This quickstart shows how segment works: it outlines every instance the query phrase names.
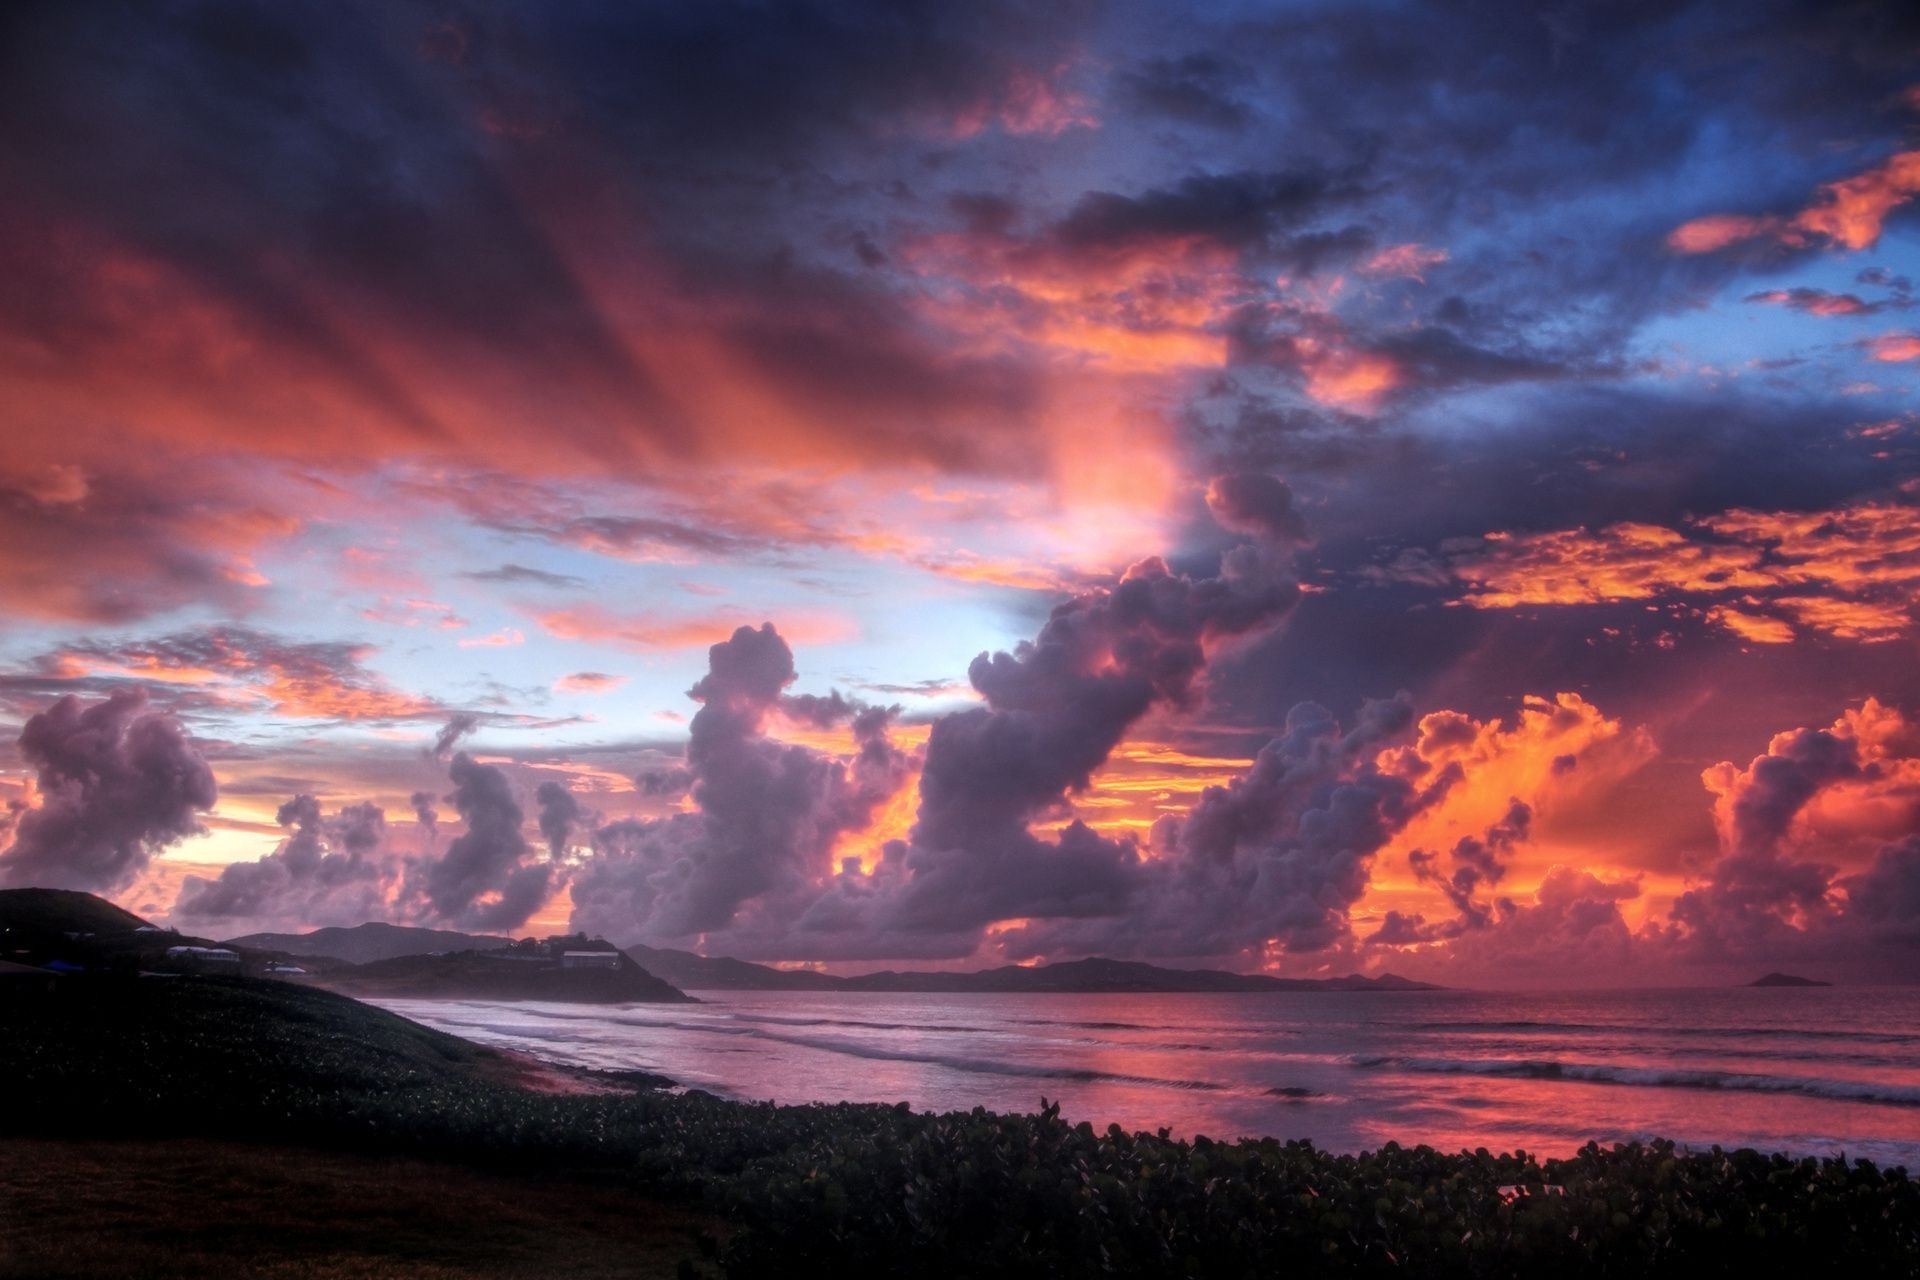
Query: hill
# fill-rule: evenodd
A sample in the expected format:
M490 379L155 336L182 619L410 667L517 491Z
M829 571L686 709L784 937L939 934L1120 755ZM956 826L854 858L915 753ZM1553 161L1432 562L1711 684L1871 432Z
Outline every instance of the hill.
M303 934L283 933L258 933L230 939L226 945L312 957L326 957L361 965L403 956L467 950L493 950L507 946L512 939L444 930L396 925L383 922L369 922L351 927L326 927Z
M692 1003L694 999L618 951L608 948L610 967L569 967L539 944L486 951L465 951L435 955L407 955L331 971L317 979L332 990L358 996L383 998L523 1000L575 1003Z
M1771 972L1747 984L1748 987L1831 987L1832 983L1779 972Z
M1357 975L1331 979L1288 979L1218 970L1169 968L1138 962L1096 958L1027 967L1009 966L983 971L884 971L847 977L806 970L786 970L726 957L708 958L692 952L636 945L626 948L628 954L653 972L684 989L973 993L1186 993L1288 991L1384 991L1429 990L1438 988L1388 974L1375 979Z
M146 920L96 895L78 891L43 888L0 889L0 953L69 938L72 934L117 935L154 927Z
M847 989L848 979L811 970L787 970L727 957L706 957L693 952L635 944L624 949L625 953L651 972L683 989L824 991Z

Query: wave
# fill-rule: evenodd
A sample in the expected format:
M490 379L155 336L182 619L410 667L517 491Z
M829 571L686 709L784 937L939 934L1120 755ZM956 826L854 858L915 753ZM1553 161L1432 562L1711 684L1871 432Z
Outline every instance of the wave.
M1572 1081L1630 1086L1786 1093L1836 1100L1920 1107L1920 1087L1877 1082L1663 1067L1635 1067L1544 1059L1481 1059L1362 1054L1348 1056L1347 1063L1356 1068L1384 1068L1411 1072Z
M1540 1020L1457 1020L1413 1023L1413 1030L1432 1031L1474 1031L1535 1030L1549 1032L1609 1034L1628 1033L1644 1035L1716 1039L1777 1038L1784 1037L1882 1044L1920 1044L1920 1034L1825 1028L1761 1027L1662 1026L1654 1023L1593 1023Z
M1211 1081L1178 1079L1043 1062L1025 1063L975 1056L892 1048L871 1042L787 1033L760 1026L723 1022L697 1024L661 1018L627 1019L602 1016L605 1021L665 1030L696 1032L754 1039L869 1060L910 1062L944 1067L961 1072L1088 1083L1105 1082L1194 1091L1222 1091L1228 1087ZM513 1028L492 1026L487 1023L442 1019L443 1025L459 1025L510 1036Z
M779 1025L841 1027L889 1031L922 1031L985 1035L994 1033L990 1028L959 1024L940 1024L833 1018L824 1016L814 1017L782 1016L767 1014L735 1013L733 1017L739 1021Z

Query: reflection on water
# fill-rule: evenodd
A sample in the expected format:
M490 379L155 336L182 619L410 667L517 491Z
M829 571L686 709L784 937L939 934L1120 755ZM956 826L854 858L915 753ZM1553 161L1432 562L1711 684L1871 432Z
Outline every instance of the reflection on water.
M1563 1154L1586 1142L1665 1136L1684 1142L1866 1157L1920 1168L1920 989L1741 989L1547 994L1445 992L1188 995L1001 995L701 992L702 1006L595 1006L390 1000L388 1008L466 1037L584 1066L649 1069L725 1096L782 1101L908 1101L918 1109L1032 1110L1042 1095L1060 1100L1068 1117L1186 1135L1304 1137L1337 1151L1373 1147L1387 1141Z

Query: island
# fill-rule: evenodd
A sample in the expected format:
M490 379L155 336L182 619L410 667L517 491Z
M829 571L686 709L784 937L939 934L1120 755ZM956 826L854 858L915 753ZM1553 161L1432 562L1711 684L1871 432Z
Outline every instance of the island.
M709 958L690 951L633 945L625 952L650 971L685 989L974 994L978 993L1177 994L1240 992L1351 992L1430 991L1442 988L1390 974L1369 977L1357 974L1323 979L1284 978L1211 969L1181 969L1098 957L1032 966L1011 965L976 971L883 971L858 975L836 975L814 970L788 970L727 957Z
M1744 985L1755 988L1790 987L1806 988L1813 987L1831 987L1833 983L1780 972L1770 972Z

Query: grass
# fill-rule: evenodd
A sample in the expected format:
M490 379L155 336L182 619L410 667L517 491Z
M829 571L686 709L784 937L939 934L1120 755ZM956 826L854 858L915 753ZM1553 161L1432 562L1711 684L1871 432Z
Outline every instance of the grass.
M672 1278L681 1263L699 1258L695 1237L712 1225L691 1211L637 1197L629 1190L579 1180L507 1176L442 1163L201 1140L38 1140L0 1143L0 1277L42 1280L144 1280L148 1277L360 1280L396 1276L433 1280Z
M1665 1143L1584 1149L1571 1159L1396 1147L1347 1156L1277 1139L1221 1143L1068 1124L1051 1105L1031 1114L916 1114L903 1104L780 1107L650 1091L558 1095L524 1090L502 1056L332 993L240 979L68 982L53 994L16 996L1 1013L0 1070L17 1105L0 1110L0 1132L45 1138L207 1138L325 1148L336 1158L425 1160L536 1187L566 1181L705 1214L726 1227L718 1259L729 1275L1076 1276L1746 1276L1778 1270L1910 1277L1920 1273L1920 1183L1863 1161L1801 1160L1749 1151L1684 1153ZM1514 1184L1565 1191L1513 1200L1501 1192ZM198 1229L178 1243L202 1248Z

